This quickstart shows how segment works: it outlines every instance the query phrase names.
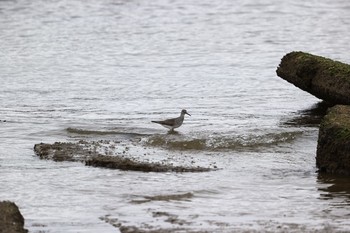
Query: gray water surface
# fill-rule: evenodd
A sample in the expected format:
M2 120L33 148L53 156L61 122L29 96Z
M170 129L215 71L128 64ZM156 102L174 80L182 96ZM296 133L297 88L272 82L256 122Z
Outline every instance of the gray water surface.
M350 3L342 0L300 1L255 0L240 1L180 1L176 0L138 1L116 0L86 1L76 0L24 1L0 1L0 165L0 200L10 200L17 203L26 220L25 227L32 232L118 232L120 226L149 230L208 232L327 232L350 231L349 180L318 175L315 163L318 129L317 123L305 124L299 119L310 118L310 111L321 101L278 78L274 72L282 57L290 51L305 51L349 63L350 19ZM105 149L112 154L127 147L126 156L153 161L218 168L214 171L201 173L146 173L86 167L82 163L57 162L41 160L33 153L35 143L62 141L76 142L82 139L89 141L105 140ZM149 121L178 116L183 107L191 114L176 134L168 134L166 129ZM161 195L173 197L165 201L154 198Z

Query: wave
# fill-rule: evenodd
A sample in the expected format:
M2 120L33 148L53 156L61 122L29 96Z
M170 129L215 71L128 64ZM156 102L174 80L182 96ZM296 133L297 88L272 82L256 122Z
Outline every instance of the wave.
M178 150L207 150L211 151L222 150L256 150L260 148L264 148L274 146L279 144L293 141L297 136L303 133L300 131L293 132L269 133L262 135L254 135L232 136L219 136L204 138L178 138L170 137L166 135L159 135L153 136L149 138L144 142L148 146L161 147L169 149Z
M114 134L118 134L117 132L111 131L107 131L91 130L75 128L72 128L70 127L65 130L69 133L71 133L85 135L103 135Z
M121 135L133 137L140 136L144 136L143 134L128 132L116 131L112 131L94 130L84 129L76 128L72 128L70 127L66 129L67 132L72 134L87 135L100 135L98 136L105 135Z
M265 148L292 141L298 136L302 134L302 131L284 132L260 134L236 135L201 135L197 137L188 137L181 135L173 134L155 135L126 132L122 130L116 131L110 130L108 131L76 128L75 128L70 127L66 129L67 133L90 136L118 135L125 139L136 138L143 138L139 141L145 146L160 147L172 150L203 150L207 151L230 150L248 150L255 151L261 148Z

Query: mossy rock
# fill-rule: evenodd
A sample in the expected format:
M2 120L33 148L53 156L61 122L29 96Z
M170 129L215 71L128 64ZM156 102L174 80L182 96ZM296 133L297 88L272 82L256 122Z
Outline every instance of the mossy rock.
M283 57L279 66L276 71L278 76L293 84L303 90L308 92L313 95L328 102L335 104L350 104L350 65L338 61L334 61L330 59L303 52L291 52Z
M317 150L316 162L317 166L321 172L324 172L338 174L350 175L350 106L341 105L337 105L329 110L328 114L324 118L320 126Z

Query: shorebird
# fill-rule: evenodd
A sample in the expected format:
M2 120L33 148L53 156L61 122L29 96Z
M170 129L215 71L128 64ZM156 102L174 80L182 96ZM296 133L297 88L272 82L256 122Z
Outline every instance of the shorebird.
M151 122L156 123L162 125L162 126L167 128L171 130L169 131L173 131L176 128L180 127L182 124L183 123L185 114L191 116L184 108L181 112L179 117L175 118L168 119L161 121L153 121Z

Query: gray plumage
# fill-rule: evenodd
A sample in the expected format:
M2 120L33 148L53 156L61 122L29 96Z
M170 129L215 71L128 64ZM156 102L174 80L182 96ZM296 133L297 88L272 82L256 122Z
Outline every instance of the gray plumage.
M179 117L175 118L168 119L161 121L153 121L151 122L156 123L162 125L162 126L167 128L171 130L171 131L181 126L184 120L185 113L186 114L190 116L191 116L184 108L181 112Z

